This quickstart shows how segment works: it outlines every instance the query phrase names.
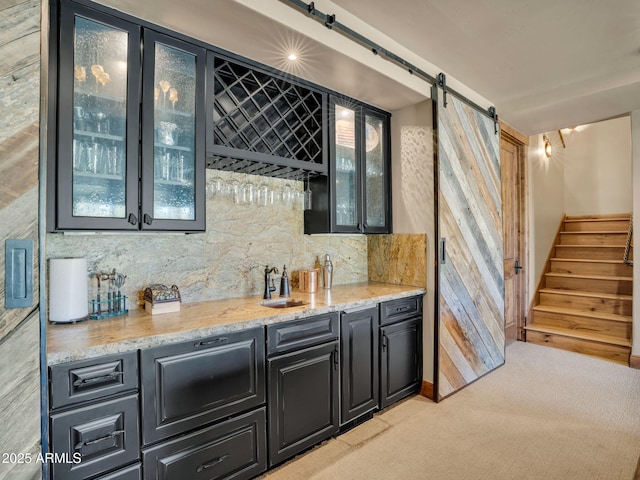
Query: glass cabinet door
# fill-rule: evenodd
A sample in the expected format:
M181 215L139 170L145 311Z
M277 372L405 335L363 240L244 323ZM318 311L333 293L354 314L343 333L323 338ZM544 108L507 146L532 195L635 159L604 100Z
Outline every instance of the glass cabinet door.
M205 53L202 49L153 32L145 32L144 43L144 89L143 124L146 129L143 134L143 199L142 203L143 229L204 230L204 128L203 123Z
M335 115L334 128L334 139L332 148L336 149L334 154L335 190L334 203L335 225L336 230L351 231L358 229L358 199L359 189L358 182L359 160L357 155L359 139L357 133L357 114L356 110L335 103L333 111Z
M137 196L137 101L130 99L131 91L135 92L140 68L135 49L139 44L139 35L137 27L83 8L66 9L62 6L60 45L58 155L58 227L71 229L122 228L137 228L138 201Z
M364 159L363 176L364 190L363 213L363 231L373 233L387 228L389 215L388 189L389 176L387 170L388 161L387 132L387 117L364 113Z

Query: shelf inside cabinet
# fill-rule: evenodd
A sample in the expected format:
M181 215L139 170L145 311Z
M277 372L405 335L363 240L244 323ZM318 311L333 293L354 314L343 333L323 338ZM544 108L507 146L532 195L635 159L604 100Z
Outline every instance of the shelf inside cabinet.
M76 136L90 137L94 139L108 140L111 141L124 142L124 137L110 134L92 131L80 130L76 130L74 129L73 133L75 137Z

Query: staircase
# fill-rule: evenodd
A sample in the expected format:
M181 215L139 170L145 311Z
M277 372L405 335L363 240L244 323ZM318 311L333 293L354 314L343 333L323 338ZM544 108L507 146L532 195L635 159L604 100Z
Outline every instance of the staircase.
M536 296L536 304L526 327L526 341L599 357L628 366L631 352L632 324L632 267L623 261L630 227L630 215L565 217L559 231ZM628 259L632 260L632 242Z

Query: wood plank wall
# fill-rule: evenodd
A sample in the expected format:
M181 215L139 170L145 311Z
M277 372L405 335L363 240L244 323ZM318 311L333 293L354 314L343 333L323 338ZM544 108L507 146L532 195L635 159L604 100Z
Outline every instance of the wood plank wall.
M493 121L453 97L448 95L448 106L444 108L440 97L438 109L439 175L439 237L446 239L446 260L439 265L438 373L437 390L438 399L444 398L504 363L505 338L504 331L504 289L501 184L500 169L499 136L495 134Z
M40 69L40 2L36 0L0 0L0 111L2 118L0 125L0 406L0 453L31 454L35 456L40 450L40 396L38 282L38 184ZM30 239L34 241L34 291L33 306L29 308L5 309L4 263L5 264L5 239ZM0 479L35 479L41 477L41 464L34 462L1 464Z

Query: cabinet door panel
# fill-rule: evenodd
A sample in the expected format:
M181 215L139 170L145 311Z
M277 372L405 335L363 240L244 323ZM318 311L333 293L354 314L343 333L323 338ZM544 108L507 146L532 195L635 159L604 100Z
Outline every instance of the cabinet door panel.
M181 433L238 412L261 405L265 402L264 339L264 329L258 328L216 337L141 350L143 444L149 444L175 434Z
M417 391L420 387L422 379L421 330L421 318L414 318L381 328L381 408L386 407L406 396Z
M64 2L61 10L59 83L58 102L59 108L57 164L58 168L57 189L57 229L102 229L106 228L137 229L138 201L138 86L140 74L140 27L81 6L70 7ZM129 215L134 215L137 221L129 222Z
M52 464L53 477L66 480L83 479L93 476L131 462L139 458L138 399L137 394L128 397L107 401L57 414L51 415L51 451L56 454L66 455L70 462Z
M336 433L338 429L339 417L338 392L339 364L337 341L268 359L269 381L269 437L270 441L269 452L269 462L271 466L277 464Z
M149 31L145 31L144 39L145 51L143 68L145 72L143 92L143 147L142 228L146 230L204 230L204 178L205 174L204 155L205 134L204 125L204 80L206 57L204 49Z
M379 337L378 306L355 312L343 313L341 319L341 416L341 423L345 423L378 408L379 392Z

